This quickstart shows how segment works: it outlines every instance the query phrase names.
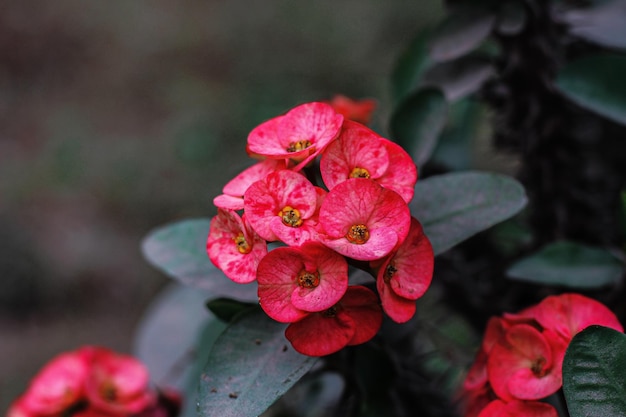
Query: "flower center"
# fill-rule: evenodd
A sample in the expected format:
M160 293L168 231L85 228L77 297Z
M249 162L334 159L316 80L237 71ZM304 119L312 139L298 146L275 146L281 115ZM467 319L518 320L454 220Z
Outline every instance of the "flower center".
M244 237L243 233L240 232L237 236L233 239L237 247L237 250L242 254L246 254L250 252L251 251L251 247Z
M384 273L383 278L386 283L389 283L394 274L397 272L397 269L393 263L394 262L390 262L386 267Z
M360 224L355 225L351 225L350 229L346 235L346 237L351 243L358 244L363 244L367 242L369 238L370 234L368 229L366 225Z
M314 288L318 286L320 282L319 276L317 272L309 272L304 270L299 273L297 280L299 285L304 288Z
M545 358L541 357L537 359L532 363L531 370L535 376L539 378L544 377L548 372L547 368L546 370L545 368L546 362Z
M370 178L370 174L368 170L364 168L356 167L351 171L350 176L350 178Z
M117 398L117 389L114 383L108 380L101 385L99 390L101 397L107 401L108 402L115 402Z
M286 151L291 153L300 151L308 148L313 145L311 144L313 143L308 140L302 140L298 141L290 142L288 148L287 146Z
M300 212L296 209L289 206L285 206L278 214L282 219L283 224L287 226L294 227L298 227L303 224L303 220L300 216Z

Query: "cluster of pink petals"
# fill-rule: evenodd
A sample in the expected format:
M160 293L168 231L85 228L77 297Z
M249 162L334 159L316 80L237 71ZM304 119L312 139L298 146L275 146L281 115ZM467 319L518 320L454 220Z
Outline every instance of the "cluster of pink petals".
M150 383L148 369L134 357L118 353L102 347L86 346L77 350L60 354L47 363L31 381L26 391L13 403L8 412L7 417L97 416L120 417L141 415L147 417L168 417L167 407L180 406L180 400L177 394L158 392Z
M299 352L315 356L328 355L350 345L363 343L374 337L380 326L384 310L393 321L405 322L415 314L415 301L425 293L432 278L434 258L432 248L418 221L412 218L408 206L413 196L418 171L410 156L399 146L352 119L369 116L374 103L351 103L338 98L333 104L317 102L303 104L254 128L248 137L247 151L261 160L235 177L214 200L219 213L213 218L207 242L207 252L211 261L235 282L245 284L257 281L260 305L269 316L278 321L290 324L286 331L287 337ZM348 285L348 264L367 270L377 279L376 290ZM278 243L274 249L268 243Z
M560 295L547 297L538 304L515 314L505 314L501 317L493 317L488 323L481 347L463 385L463 395L466 407L465 417L523 416L556 417L557 413L552 406L539 401L558 391L562 385L562 364L568 344L576 334L591 325L601 325L623 332L623 328L613 313L606 306L595 300L572 292Z

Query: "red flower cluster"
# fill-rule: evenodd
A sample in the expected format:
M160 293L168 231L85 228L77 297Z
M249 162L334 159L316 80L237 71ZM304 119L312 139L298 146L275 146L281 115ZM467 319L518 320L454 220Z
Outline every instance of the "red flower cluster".
M601 325L623 332L623 328L613 313L605 306L597 301L578 294L569 293L556 296L549 296L537 305L528 308L517 314L506 314L502 317L492 317L488 324L481 347L463 385L463 395L466 407L465 417L529 416L540 417L557 417L557 412L551 405L537 401L548 397L562 387L562 364L566 349L574 335L591 325Z
M346 119L328 103L314 102L301 105L254 128L248 136L248 154L263 159L239 174L223 188L223 194L213 199L219 213L212 221L207 243L207 251L211 261L236 283L257 282L260 305L268 315L279 322L290 323L285 335L299 352L313 356L328 355L348 345L360 344L374 337L382 323L382 309L396 322L405 322L415 314L415 300L422 296L430 284L433 270L433 250L418 221L410 216L408 205L413 196L417 170L410 156L398 145L382 137L360 123ZM378 294L364 286L348 286L348 263L355 264L375 275ZM279 242L283 245L269 252L267 242ZM319 172L310 168L316 165L319 156Z
M149 374L145 366L133 357L117 353L104 348L89 346L77 350L60 354L47 363L31 381L26 391L13 403L8 412L7 417L120 417L131 416L154 417L170 417L177 414L181 402L176 393L161 393L150 385Z

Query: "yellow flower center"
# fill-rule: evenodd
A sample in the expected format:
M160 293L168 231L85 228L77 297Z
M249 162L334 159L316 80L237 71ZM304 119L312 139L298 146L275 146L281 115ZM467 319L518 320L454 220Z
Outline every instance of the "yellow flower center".
M291 153L300 151L308 148L312 146L312 142L308 140L302 140L298 141L290 142L288 148L287 146L286 151Z
M300 216L300 211L290 206L285 206L278 214L282 219L283 224L287 226L294 227L298 227L303 224L303 220Z
M114 383L109 380L105 380L102 384L99 389L101 397L105 399L108 402L115 402L117 398L117 389Z
M314 288L318 286L320 282L319 276L317 272L309 272L304 270L299 273L297 280L299 285L304 288Z
M235 238L233 238L238 250L241 254L246 254L250 252L251 251L251 247L244 237L243 233L240 232Z
M364 168L356 167L351 171L350 176L350 178L370 178L370 174L368 170Z
M360 224L355 225L351 225L350 229L346 235L347 240L355 244L363 244L367 242L369 238L370 234L368 229L366 225Z

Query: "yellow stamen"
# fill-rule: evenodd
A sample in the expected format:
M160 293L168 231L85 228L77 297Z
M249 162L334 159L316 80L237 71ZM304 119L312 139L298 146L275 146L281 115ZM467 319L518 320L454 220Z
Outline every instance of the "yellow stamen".
M351 243L358 244L363 244L367 242L370 236L369 231L366 225L360 224L355 225L351 225L350 229L346 235L346 237Z
M309 272L304 270L299 273L297 279L298 283L301 287L306 288L314 288L318 286L320 282L319 276L317 272Z
M300 211L290 206L285 206L278 214L278 216L282 217L282 222L287 226L294 227L298 227L303 224L303 220L300 216Z
M246 254L250 252L251 251L251 247L244 237L243 233L240 232L235 238L233 238L238 250L241 254Z
M364 168L356 167L351 171L350 176L350 178L370 178L370 174L368 170Z
M308 148L313 145L311 144L313 143L308 140L302 140L298 141L290 142L289 146L286 149L286 151L291 153L300 151Z

